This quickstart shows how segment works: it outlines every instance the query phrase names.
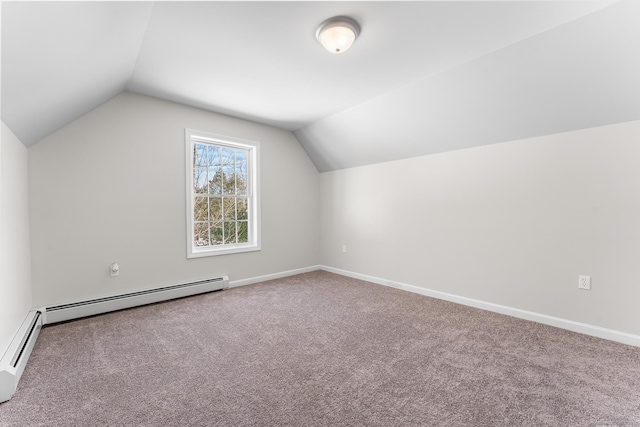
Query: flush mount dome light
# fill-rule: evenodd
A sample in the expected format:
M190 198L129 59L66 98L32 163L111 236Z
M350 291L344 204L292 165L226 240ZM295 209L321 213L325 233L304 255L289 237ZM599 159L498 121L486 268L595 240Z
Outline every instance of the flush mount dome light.
M360 26L356 21L350 18L342 16L327 19L321 23L316 32L316 38L330 53L341 53L349 49L360 33Z

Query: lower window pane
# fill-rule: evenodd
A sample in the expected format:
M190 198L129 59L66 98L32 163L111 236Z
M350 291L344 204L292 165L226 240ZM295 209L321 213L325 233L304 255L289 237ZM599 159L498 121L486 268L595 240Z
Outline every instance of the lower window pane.
M238 243L247 243L248 241L248 222L246 221L238 221L237 223L237 227Z
M247 220L248 218L248 199L244 198L238 198L237 201L237 219L240 220Z
M223 198L223 203L224 219L227 220L235 220L236 218L236 211L235 202L236 202L235 198Z
M205 222L209 220L208 215L208 197L196 196L194 200L194 221L199 222Z
M211 232L211 245L219 245L224 243L223 240L223 227L221 222L216 222L212 223L210 228Z
M227 244L232 244L237 242L236 235L236 222L225 222L224 225L224 243Z
M194 224L194 245L199 247L204 246L209 246L210 243L209 238L208 229L209 231L208 222L198 222Z
M209 220L213 222L221 222L223 218L222 217L222 199L218 197L209 197Z

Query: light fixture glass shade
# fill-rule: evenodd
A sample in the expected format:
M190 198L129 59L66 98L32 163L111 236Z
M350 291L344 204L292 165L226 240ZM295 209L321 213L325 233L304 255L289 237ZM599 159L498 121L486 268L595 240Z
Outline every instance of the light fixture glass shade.
M331 53L341 53L349 49L359 34L360 28L357 22L347 17L334 17L323 22L318 28L316 33L316 37L321 44Z

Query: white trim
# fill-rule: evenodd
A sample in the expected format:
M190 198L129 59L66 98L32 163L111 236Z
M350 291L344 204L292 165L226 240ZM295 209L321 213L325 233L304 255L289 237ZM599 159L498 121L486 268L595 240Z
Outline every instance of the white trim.
M565 319L529 311L469 298L399 282L375 277L327 266L321 265L319 269L329 272L366 281L427 296L510 316L540 323L579 333L638 347L640 347L640 336Z
M261 251L261 236L260 157L260 142L252 141L185 128L185 147L186 219L186 229L187 259L256 251ZM250 179L249 190L250 211L248 216L249 236L250 241L246 243L221 245L198 248L193 245L194 226L193 215L193 180L192 157L194 142L208 143L235 148L243 148L249 150L249 175Z
M260 245L239 244L235 245L228 244L224 245L220 245L219 247L206 247L206 249L199 250L198 248L193 249L187 256L188 259L222 255L242 253L247 252L260 251L261 249ZM191 241L192 234L190 237L189 241Z
M262 282L286 277L310 272L315 271L322 269L322 266L318 265L291 270L275 273L244 279L237 280L229 282L229 287L232 288L249 285Z

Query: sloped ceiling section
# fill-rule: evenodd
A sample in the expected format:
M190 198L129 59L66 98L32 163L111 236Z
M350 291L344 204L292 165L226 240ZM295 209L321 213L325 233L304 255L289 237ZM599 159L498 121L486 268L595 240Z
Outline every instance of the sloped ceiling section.
M293 130L320 171L330 170L640 118L638 78L640 42L640 1L616 1L326 2L2 2L2 119L26 145L31 145L119 93L126 90ZM359 20L363 32L352 49L341 55L328 54L315 40L315 29L325 18L344 14Z
M604 4L591 2L583 4L560 3L450 2L234 2L166 3L157 3L143 43L135 70L127 87L132 91L201 107L293 130L459 64L466 62L591 12ZM315 39L315 29L325 18L346 14L358 20L363 29L355 48L342 55L327 54Z
M2 4L2 87L2 120L25 145L29 146L100 105L123 91L132 74L144 33L153 7L153 3L99 2L4 2Z
M624 2L489 54L470 62L388 93L350 109L314 122L296 131L295 135L310 155L321 172L459 149L640 119L640 2Z

